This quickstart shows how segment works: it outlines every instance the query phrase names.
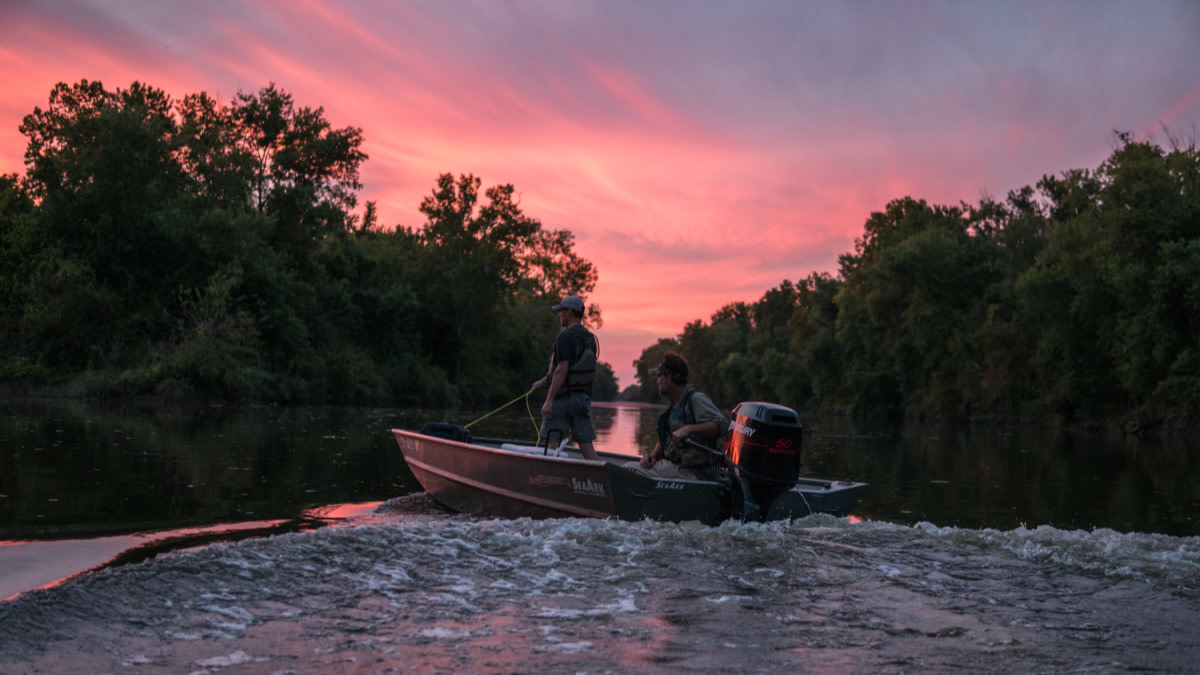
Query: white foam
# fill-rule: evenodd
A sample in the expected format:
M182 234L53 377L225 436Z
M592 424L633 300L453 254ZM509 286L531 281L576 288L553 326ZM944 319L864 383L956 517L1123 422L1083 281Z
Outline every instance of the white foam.
M635 613L639 611L632 597L620 598L615 602L584 610L557 608L541 608L536 615L542 618L567 619L572 620L608 616L625 613Z
M534 647L532 651L539 652L558 652L572 654L594 649L593 643L586 641L580 641L578 642L570 642L554 643L547 645Z
M885 576L892 578L898 577L903 575L903 572L899 569L895 567L883 564L875 565L875 569Z
M208 668L213 667L229 667L252 662L254 659L241 650L237 650L228 654L195 661L197 665Z
M1105 528L1093 530L1063 530L1045 524L1032 529L1022 527L1008 531L941 528L928 523L918 523L917 529L930 535L982 546L989 549L1005 550L1024 560L1055 563L1120 576L1143 579L1194 575L1200 568L1200 537L1177 537L1159 534L1121 533Z
M471 637L471 632L466 630L449 628L438 626L424 629L416 631L415 635L421 637L439 640L459 640Z

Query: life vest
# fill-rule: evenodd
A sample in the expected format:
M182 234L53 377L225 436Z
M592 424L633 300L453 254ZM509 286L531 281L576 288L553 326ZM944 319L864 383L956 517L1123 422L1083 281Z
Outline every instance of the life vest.
M691 446L685 442L677 443L672 436L672 429L697 423L691 401L697 390L689 385L678 405L660 415L658 421L658 437L666 459L694 473L701 479L710 480L717 478L718 458L712 452ZM724 430L720 434L715 440L719 449ZM705 446L714 441L704 441Z
M695 423L694 413L691 409L690 404L691 398L696 392L695 387L689 387L677 406L669 411L665 411L658 417L657 431L660 444L664 451L664 457L678 464L680 460L677 445L673 442L670 420L673 418L679 421L678 427Z
M598 355L598 341L594 334L584 328L579 324L568 329L569 333L575 338L576 346L576 359L568 365L568 370L563 389L570 393L590 393L595 376L596 366Z

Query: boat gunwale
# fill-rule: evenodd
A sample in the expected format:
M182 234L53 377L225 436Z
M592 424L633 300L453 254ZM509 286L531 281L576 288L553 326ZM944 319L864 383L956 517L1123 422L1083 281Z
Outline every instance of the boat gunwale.
M592 460L581 457L561 456L546 454L542 455L498 447L501 444L512 444L530 448L540 448L535 445L529 445L527 441L512 439L490 438L473 438L471 442L464 442L414 431L393 428L389 431L394 434L401 434L422 439L429 439L438 443L455 445L464 448L491 453L501 453L507 456L518 456L532 458L540 461L545 460L553 460L564 462L581 463L590 467L601 467L609 461L618 462L622 460L633 461L638 457L604 451L596 451L600 459Z
M502 454L506 456L527 458L531 461L538 462L549 460L581 464L593 469L603 469L610 463L624 469L624 463L637 461L639 457L605 451L596 451L600 459L592 460L580 457L564 457L546 454L541 455L493 446L506 443L523 445L524 447L537 448L519 440L495 438L473 438L471 442L457 441L414 431L393 428L390 431L431 440L438 443L455 445L477 451ZM719 483L719 481L678 477L664 477L641 474L652 480L676 483L705 485Z
M508 456L525 457L537 461L553 460L557 462L569 462L584 465L593 468L601 467L610 462L620 465L624 461L636 461L638 457L631 455L598 450L599 459L595 460L570 456L564 457L547 454L541 455L499 447L499 445L507 443L532 448L540 447L521 440L485 437L473 438L471 442L458 441L411 430L391 428L393 435L397 433L422 439L429 439L437 443L450 444L480 452L499 453ZM850 480L826 479L800 476L792 489L804 492L825 492L835 489L844 489L856 486L869 486L868 483ZM711 483L717 481L707 481L698 479L670 478L663 477L657 479L693 483Z

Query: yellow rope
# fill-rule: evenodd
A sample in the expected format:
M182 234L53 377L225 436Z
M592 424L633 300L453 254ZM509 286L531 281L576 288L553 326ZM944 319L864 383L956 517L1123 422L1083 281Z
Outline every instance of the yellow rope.
M527 411L531 420L531 424L535 430L535 435L537 439L535 446L541 446L540 426L536 422L528 399L527 397L526 402Z
M466 429L473 425L515 403L523 398L527 399L532 392L532 389L496 409L469 423L464 425ZM530 411L531 419L532 421L532 414ZM527 409L529 407L527 401Z

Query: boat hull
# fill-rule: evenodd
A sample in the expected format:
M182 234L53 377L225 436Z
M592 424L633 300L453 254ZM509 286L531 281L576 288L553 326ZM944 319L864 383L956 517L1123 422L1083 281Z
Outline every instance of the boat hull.
M454 511L482 517L514 518L583 517L680 522L694 520L713 525L733 516L751 520L783 520L818 513L846 516L857 502L867 484L803 479L797 487L778 498L764 516L753 503L745 501L731 481L707 481L653 478L627 467L634 458L602 452L600 461L583 459L570 450L564 457L550 456L544 450L492 439L468 442L397 429L391 430L411 471L430 496Z
M402 430L392 430L407 464L426 491L438 501L455 511L487 517L612 517L615 511L604 465L579 459L549 457L433 437Z
M732 494L728 481L721 482L655 478L627 468L623 464L607 463L608 477L614 497L615 515L620 519L633 521L646 519L673 522L696 520L706 524L714 525L726 519L730 513Z

